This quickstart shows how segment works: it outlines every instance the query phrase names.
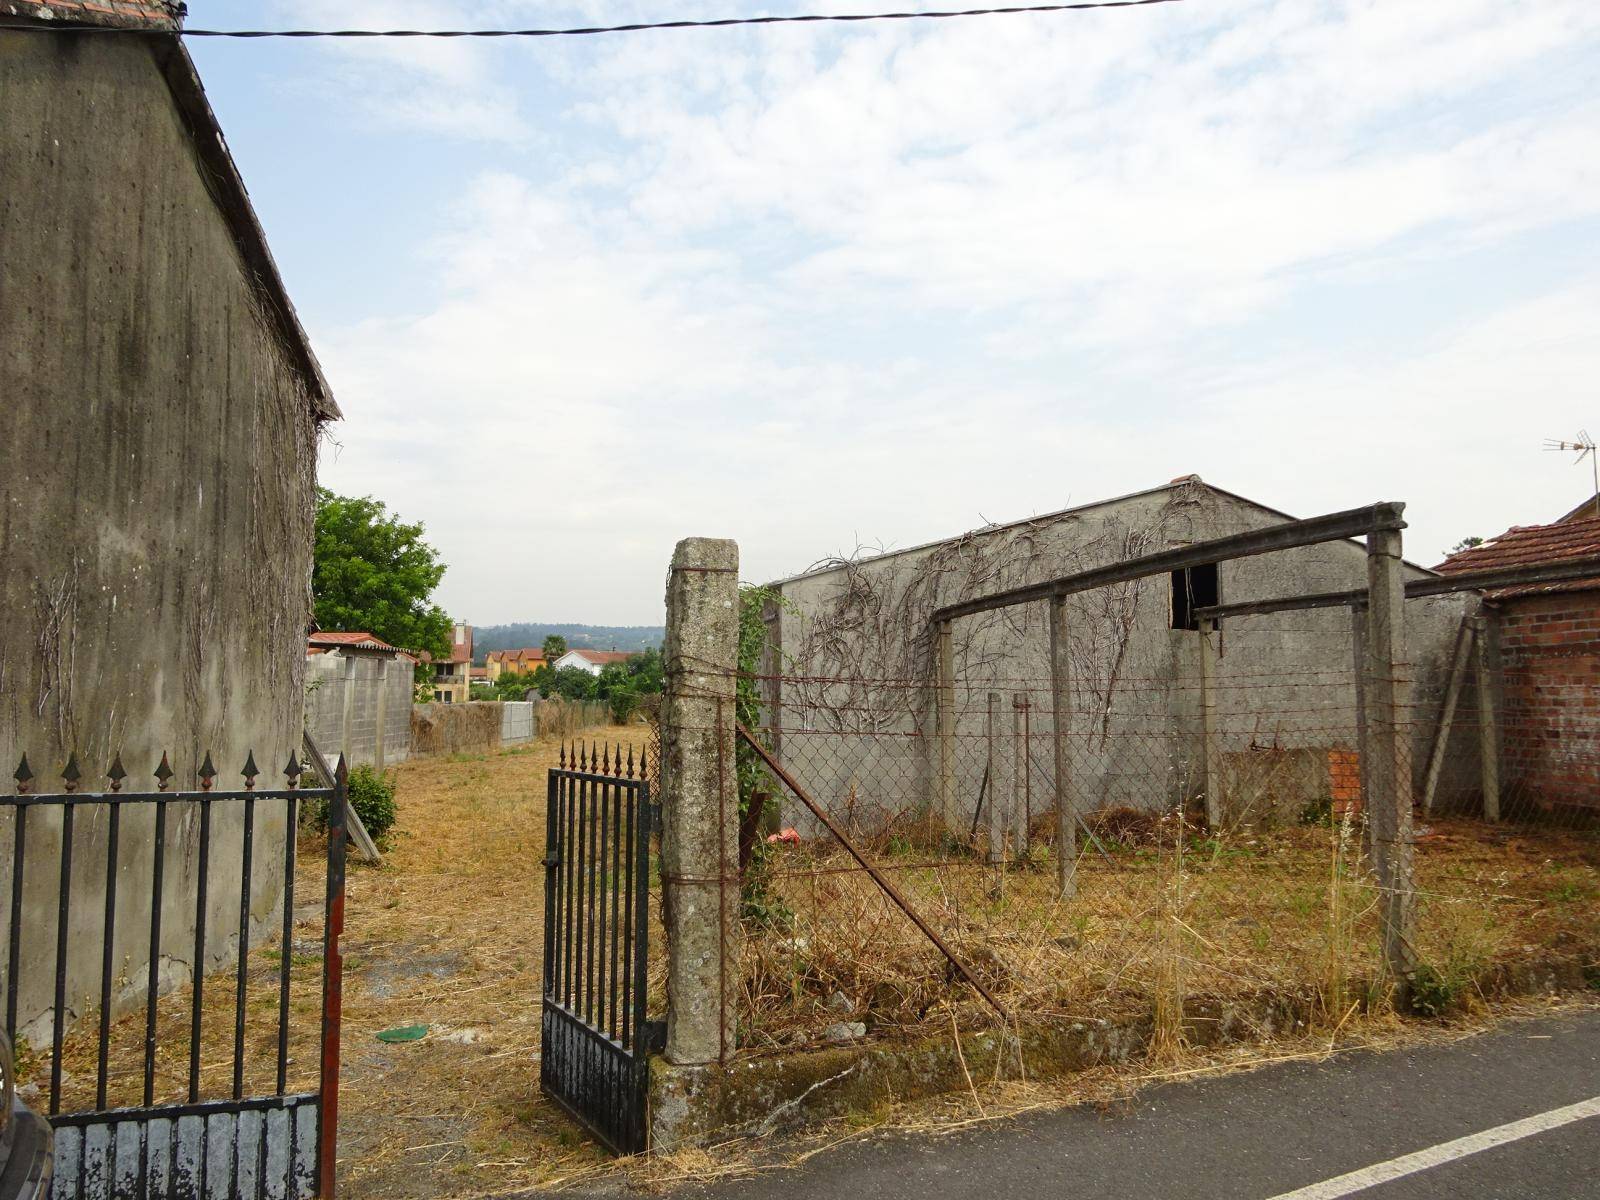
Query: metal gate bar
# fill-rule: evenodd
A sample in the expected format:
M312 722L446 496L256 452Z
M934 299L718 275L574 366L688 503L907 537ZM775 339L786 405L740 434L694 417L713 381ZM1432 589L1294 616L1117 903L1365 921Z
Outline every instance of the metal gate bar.
M291 754L282 790L257 790L253 753L241 770L244 786L219 792L209 753L199 771L200 791L168 791L174 773L165 754L154 773L157 791L122 792L126 772L118 757L107 770L108 791L82 792L76 755L62 772L63 791L36 795L26 755L15 772L16 791L0 797L0 816L11 813L10 925L5 962L5 1035L14 1045L21 1031L24 956L45 947L52 977L46 1114L55 1132L56 1156L51 1195L62 1200L123 1200L223 1196L249 1200L289 1200L334 1194L339 1019L347 780L343 761L330 788L300 788L301 762ZM294 882L296 830L303 801L326 804L328 836L322 972L321 1062L317 1091L289 1092L291 971L294 957ZM180 816L198 810L187 1069L182 1099L156 1104L160 972L170 805ZM258 808L283 814L284 839L282 923L276 984L275 1091L265 1095L245 1095L251 901L258 868L255 841ZM231 1076L223 1097L202 1096L201 1039L205 1023L207 891L217 806L219 820L239 814L237 949L232 992ZM89 863L102 937L93 1100L73 1109L64 1091L63 1050L71 1007L68 951L75 895L75 828L104 819L104 861ZM151 854L150 912L143 987L142 1105L110 1108L110 1084L130 1075L111 1059L116 951L121 857ZM154 810L147 845L130 847L123 812ZM54 878L45 884L37 878L53 851L45 848L59 829ZM43 910L56 909L53 929ZM77 906L84 907L80 873Z
M625 764L620 747L598 753L582 745L570 754L563 745L559 767L548 774L545 922L540 1088L612 1150L625 1155L645 1150L648 1139L645 1104L649 1052L658 1046L660 1029L646 1019L648 938L649 857L652 816L648 783L629 748Z

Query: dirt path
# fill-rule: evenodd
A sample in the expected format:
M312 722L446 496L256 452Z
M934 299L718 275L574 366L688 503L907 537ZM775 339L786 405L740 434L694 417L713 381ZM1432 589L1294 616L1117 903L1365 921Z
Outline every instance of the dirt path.
M344 1059L339 1155L342 1190L349 1197L438 1197L511 1191L603 1159L539 1093L537 1084L546 770L555 764L557 745L552 741L487 756L431 759L401 766L393 845L381 868L352 867L348 887L343 1041ZM379 1031L415 1024L430 1026L423 1040L395 1045L377 1041ZM645 727L601 731L610 741L642 751Z

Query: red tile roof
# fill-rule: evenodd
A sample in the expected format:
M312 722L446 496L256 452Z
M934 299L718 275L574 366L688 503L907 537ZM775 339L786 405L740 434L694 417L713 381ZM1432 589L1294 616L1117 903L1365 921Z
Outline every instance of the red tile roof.
M185 5L174 0L0 0L0 14L41 20L115 27L173 30L179 28L185 12Z
M308 653L324 652L330 649L347 648L379 652L398 653L397 648L378 638L366 631L319 631L308 635Z
M1443 575L1553 563L1575 559L1600 556L1600 517L1579 520L1568 519L1554 524L1513 528L1496 538L1453 555L1435 569ZM1583 579L1496 589L1487 594L1496 598L1570 591L1600 590L1600 576Z

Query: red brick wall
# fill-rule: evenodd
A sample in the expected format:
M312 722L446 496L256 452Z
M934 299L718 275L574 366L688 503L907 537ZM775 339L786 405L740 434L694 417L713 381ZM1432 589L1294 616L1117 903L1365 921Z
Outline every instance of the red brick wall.
M1553 816L1600 816L1600 592L1588 591L1509 599L1496 605L1500 615L1504 713L1503 726L1504 781L1512 815L1520 808L1537 808Z

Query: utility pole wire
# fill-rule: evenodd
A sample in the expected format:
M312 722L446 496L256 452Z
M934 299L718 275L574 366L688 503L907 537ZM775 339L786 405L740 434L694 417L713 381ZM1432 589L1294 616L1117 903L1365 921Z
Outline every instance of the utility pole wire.
M270 38L538 38L627 33L663 30L726 28L744 26L918 20L1047 13L1143 7L1183 2L1179 0L1086 0L1082 2L941 10L839 14L807 14L645 22L607 26L556 28L440 30L289 29L275 30L133 27L88 25L0 23L0 30L179 36L193 38L265 39Z

